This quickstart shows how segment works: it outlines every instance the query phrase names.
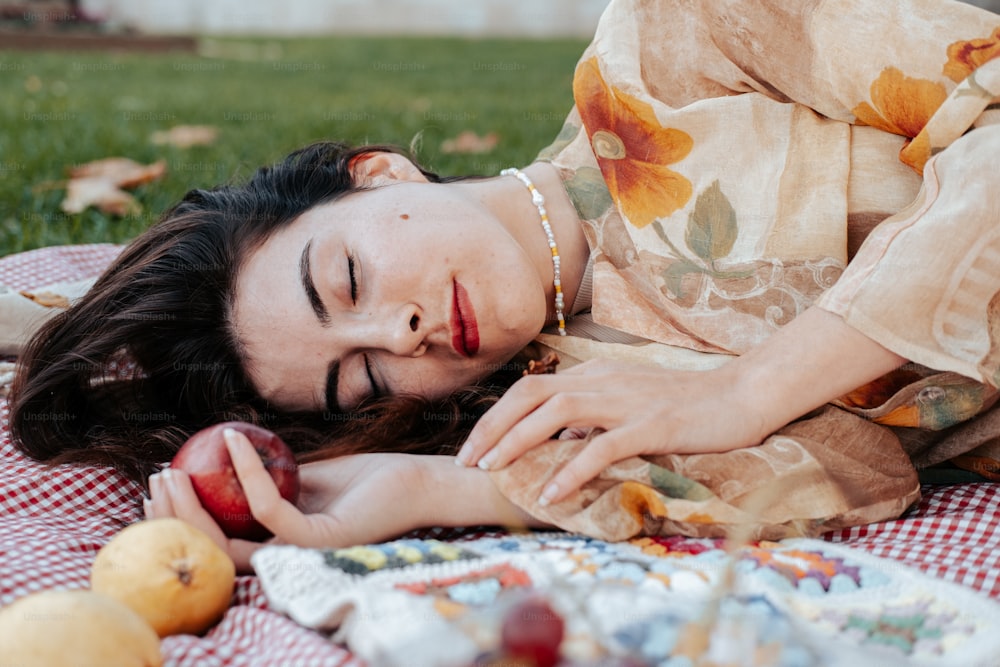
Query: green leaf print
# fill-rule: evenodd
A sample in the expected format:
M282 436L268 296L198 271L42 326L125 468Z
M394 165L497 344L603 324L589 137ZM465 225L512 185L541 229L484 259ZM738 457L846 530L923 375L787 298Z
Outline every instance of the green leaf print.
M594 220L600 218L612 205L612 199L600 170L593 167L581 167L566 184L567 192L582 220Z
M649 473L651 482L655 489L664 495L670 497L697 501L709 499L715 497L714 493L702 484L662 467L649 463Z
M567 122L563 126L553 143L541 150L537 156L537 160L551 160L561 152L566 146L570 144L579 133L581 128L571 123Z
M665 288L677 299L684 299L683 278L690 273L705 273L703 268L686 259L682 259L672 263L662 272Z
M718 181L716 181L699 195L688 222L685 238L687 245L698 257L714 266L714 261L728 255L734 246L738 232L738 227L735 212L730 202L722 192Z

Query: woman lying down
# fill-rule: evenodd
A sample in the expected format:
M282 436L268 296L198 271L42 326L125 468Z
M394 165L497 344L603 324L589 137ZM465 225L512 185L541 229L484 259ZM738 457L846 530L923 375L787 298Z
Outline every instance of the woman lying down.
M127 248L78 304L40 329L22 357L13 395L11 425L23 451L42 461L111 464L148 486L147 517L180 516L212 534L244 568L257 544L227 539L199 504L186 473L161 468L193 432L231 418L254 422L280 434L300 456L304 493L298 507L283 500L245 437L235 433L228 445L255 515L281 542L331 547L387 539L419 526L551 525L614 541L642 534L722 535L741 525L763 539L808 534L899 516L920 494L917 471L1000 436L995 402L1000 371L1000 211L996 157L1000 149L1000 16L967 5L939 0L612 1L573 75L574 106L560 135L530 165L481 178L440 178L392 147L316 143L239 184L191 192ZM556 373L521 375L528 361L556 351L562 361ZM42 410L75 414L73 421L37 419ZM138 410L164 419L129 420Z

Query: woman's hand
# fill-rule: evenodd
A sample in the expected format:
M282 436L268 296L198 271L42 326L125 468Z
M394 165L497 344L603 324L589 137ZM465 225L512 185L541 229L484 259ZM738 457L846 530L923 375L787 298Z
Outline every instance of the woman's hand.
M616 461L643 454L720 452L758 444L770 434L813 409L891 371L905 360L844 323L838 316L814 307L806 311L756 348L718 368L707 371L675 371L601 361L587 362L560 374L527 376L518 381L480 420L457 456L460 463L492 470L502 467L560 432L577 437L590 430L588 445L553 477L538 500L543 505L563 499Z
M759 444L768 433L764 420L750 402L742 401L733 377L725 366L709 371L673 371L660 368L599 360L586 362L559 374L524 376L478 422L458 456L462 463L492 470L500 468L563 430L562 438L578 438L587 433L588 445L553 478L540 499L542 505L562 499L615 462L635 455L686 452L717 452Z
M150 477L150 498L146 503L146 518L179 517L207 534L234 559L240 572L250 571L249 557L264 544L286 543L306 547L338 547L387 539L425 524L425 505L421 502L424 471L418 457L399 454L367 454L344 457L300 466L301 491L298 507L283 498L246 436L234 431L227 439L227 447L254 517L274 534L274 538L263 543L228 538L199 502L188 475L184 471L168 469Z
M146 503L146 518L178 517L201 529L232 557L240 572L251 572L250 555L264 544L294 544L298 546L334 548L387 540L417 528L433 526L512 525L539 525L501 496L482 470L457 468L452 457L382 453L345 456L300 466L301 492L297 506L283 499L246 436L234 431L225 437L235 470L249 502L253 516L275 535L266 543L229 539L200 503L186 472L168 469L150 477L150 498Z

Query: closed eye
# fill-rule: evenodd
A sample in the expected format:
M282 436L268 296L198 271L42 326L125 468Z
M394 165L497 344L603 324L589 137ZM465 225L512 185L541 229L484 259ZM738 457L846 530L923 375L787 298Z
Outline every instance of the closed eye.
M370 359L368 355L364 355L364 360L365 370L371 386L371 397L375 399L379 398L382 394L374 377L371 368Z

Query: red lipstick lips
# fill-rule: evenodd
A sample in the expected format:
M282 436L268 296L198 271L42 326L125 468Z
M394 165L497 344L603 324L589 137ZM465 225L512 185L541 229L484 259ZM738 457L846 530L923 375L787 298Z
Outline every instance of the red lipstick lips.
M472 357L478 351L480 343L477 322L472 304L464 287L457 281L453 281L454 289L454 294L452 316L452 344L456 351L463 356Z

